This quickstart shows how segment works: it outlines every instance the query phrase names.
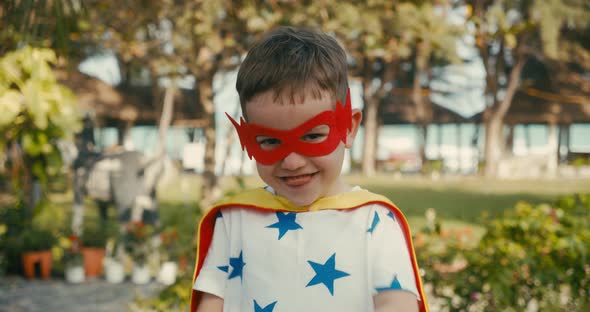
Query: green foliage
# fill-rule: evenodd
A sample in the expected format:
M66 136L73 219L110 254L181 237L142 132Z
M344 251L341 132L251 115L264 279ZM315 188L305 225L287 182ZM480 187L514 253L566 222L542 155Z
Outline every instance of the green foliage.
M140 222L131 222L126 225L126 230L123 235L122 242L126 252L130 254L133 260L137 264L144 264L147 260L148 256L153 250L150 241L155 231L154 227Z
M177 262L182 254L182 249L179 243L179 236L178 232L174 226L169 226L161 230L159 234L161 243L160 246L160 254L163 261L173 261Z
M39 251L50 250L56 242L55 235L51 231L43 229L35 228L30 228L23 231L21 238L22 238L22 250L26 252L31 251Z
M137 306L137 310L144 311L186 311L189 309L192 284L192 272L187 271L181 272L180 276L174 284L163 289L155 298L138 300L133 304Z
M56 56L54 52L48 49L39 49L26 46L18 50L6 54L0 60L0 120L0 152L5 153L7 144L14 143L19 143L24 152L25 166L31 169L35 177L45 184L48 176L55 175L61 167L61 157L55 143L56 139L68 138L81 128L80 115L75 98L70 90L58 84L50 66L56 62Z
M486 311L507 310L524 310L527 305L536 305L542 310L552 310L556 308L580 311L589 304L590 274L589 256L590 248L590 195L578 195L560 198L555 205L542 204L534 206L525 202L518 203L513 210L508 211L501 217L492 220L487 224L486 233L475 247L469 247L455 239L445 241L436 235L427 240L421 239L417 245L421 266L430 268L425 280L434 284L436 295L447 299L447 303L454 310L466 310L470 307L478 306Z
M590 165L590 158L586 157L576 157L571 163L574 167L578 168L583 166L587 166Z
M81 243L83 247L105 248L107 240L109 237L109 227L102 222L95 222L91 224L85 224L81 238Z
M79 37L78 30L79 30L78 19L83 13L86 1L41 1L19 0L11 0L9 1L3 1L0 7L0 54L6 51L25 44L55 48L62 50L69 50L72 52L80 52L78 51L72 51L70 44L77 41Z
M57 248L61 248L63 250L62 257L62 261L64 268L70 267L79 266L83 264L83 257L81 253L81 244L80 239L77 235L70 234L67 238L61 237L58 240L58 245L54 247L54 251Z
M434 159L430 160L426 160L424 164L423 164L421 168L423 173L432 173L437 172L441 173L443 170L443 160L441 159Z
M393 21L397 33L400 38L400 47L397 52L400 57L407 58L411 56L413 50L421 43L425 51L415 55L418 68L426 68L431 62L431 60L448 61L457 63L459 60L456 49L458 39L463 35L464 29L449 22L447 15L442 13L446 10L427 1L419 5L409 2L400 3L396 8L395 18Z

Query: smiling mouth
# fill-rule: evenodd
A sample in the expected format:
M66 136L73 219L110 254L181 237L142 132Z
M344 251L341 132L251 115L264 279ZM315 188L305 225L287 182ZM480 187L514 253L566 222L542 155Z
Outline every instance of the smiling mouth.
M280 177L280 178L283 182L289 186L295 187L304 185L311 181L312 177L317 173L310 173L312 174L308 174L293 176Z

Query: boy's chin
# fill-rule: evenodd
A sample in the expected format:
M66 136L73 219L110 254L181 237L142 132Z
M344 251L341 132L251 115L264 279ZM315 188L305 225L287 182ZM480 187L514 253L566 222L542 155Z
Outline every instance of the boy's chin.
M286 195L282 195L278 194L283 197L284 197L290 201L293 204L298 207L304 207L308 206L312 204L318 199L318 195L312 196L313 195L303 196L296 196L298 195L291 196L284 194Z

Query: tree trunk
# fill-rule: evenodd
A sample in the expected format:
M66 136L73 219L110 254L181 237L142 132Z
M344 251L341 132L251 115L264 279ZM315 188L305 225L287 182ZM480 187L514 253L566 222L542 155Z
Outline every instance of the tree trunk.
M412 92L411 97L416 114L416 120L421 130L421 138L419 152L421 167L424 169L427 160L425 151L427 142L427 127L432 118L431 113L424 100L421 82L421 77L425 72L427 63L425 59L428 48L429 50L429 46L426 42L421 42L417 45L414 69L414 75L412 85ZM421 171L425 174L425 170Z
M503 149L502 130L504 118L510 107L513 98L520 84L520 76L526 60L525 55L519 55L516 63L511 70L504 98L491 109L489 118L486 124L486 141L484 146L485 164L484 173L486 177L495 177L497 173L497 163L500 158Z
M559 159L558 156L559 150L558 135L558 131L557 127L558 127L555 123L551 123L547 125L548 129L548 149L549 151L547 155L546 172L547 177L555 177L557 174L557 168Z
M485 124L485 133L484 156L485 161L484 174L487 177L495 177L497 174L497 166L501 156L501 146L502 144L501 140L503 127L502 119L498 118L490 118Z
M376 171L375 166L377 144L378 126L377 116L378 110L378 99L365 93L364 96L365 107L364 138L364 151L362 161L362 172L364 176L374 176Z
M506 152L510 155L513 155L514 153L514 141L515 125L510 125L508 128L508 133L506 137L505 152Z
M161 159L165 154L166 138L168 130L171 124L174 107L174 100L175 86L166 87L165 91L162 110L162 113L160 117L159 128L159 138L156 157ZM171 84L174 85L175 81Z
M16 196L17 200L22 201L21 211L20 211L22 220L26 223L31 221L33 209L34 209L35 201L33 194L33 187L34 179L30 163L27 161L27 157L19 144L15 142L10 142L7 144L8 148L8 157L10 161L10 171L12 186L12 193Z
M374 70L375 60L367 58L363 58L362 74L363 98L365 107L364 112L364 143L362 161L362 172L364 176L374 176L376 171L376 165L377 147L379 132L379 123L378 116L380 100L386 95L385 87L386 82L393 81L395 66L392 64L380 64L386 67L379 76L374 76ZM375 78L379 80L379 85L375 87L374 83Z
M198 80L199 96L200 101L204 109L206 124L204 131L205 138L204 169L202 177L202 183L201 190L203 207L204 209L220 195L218 188L218 179L215 172L216 164L215 160L216 140L215 109L213 99L213 75L207 75L209 76Z
M428 126L425 124L418 124L417 127L417 135L418 151L421 167L423 168L425 164L426 158L426 148L428 132Z

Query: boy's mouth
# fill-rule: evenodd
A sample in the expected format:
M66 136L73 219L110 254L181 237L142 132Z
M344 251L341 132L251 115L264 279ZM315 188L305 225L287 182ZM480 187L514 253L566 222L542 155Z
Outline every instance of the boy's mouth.
M316 173L316 172L313 173L294 176L290 176L280 177L280 178L283 182L289 186L294 187L301 186L308 183L313 177Z

